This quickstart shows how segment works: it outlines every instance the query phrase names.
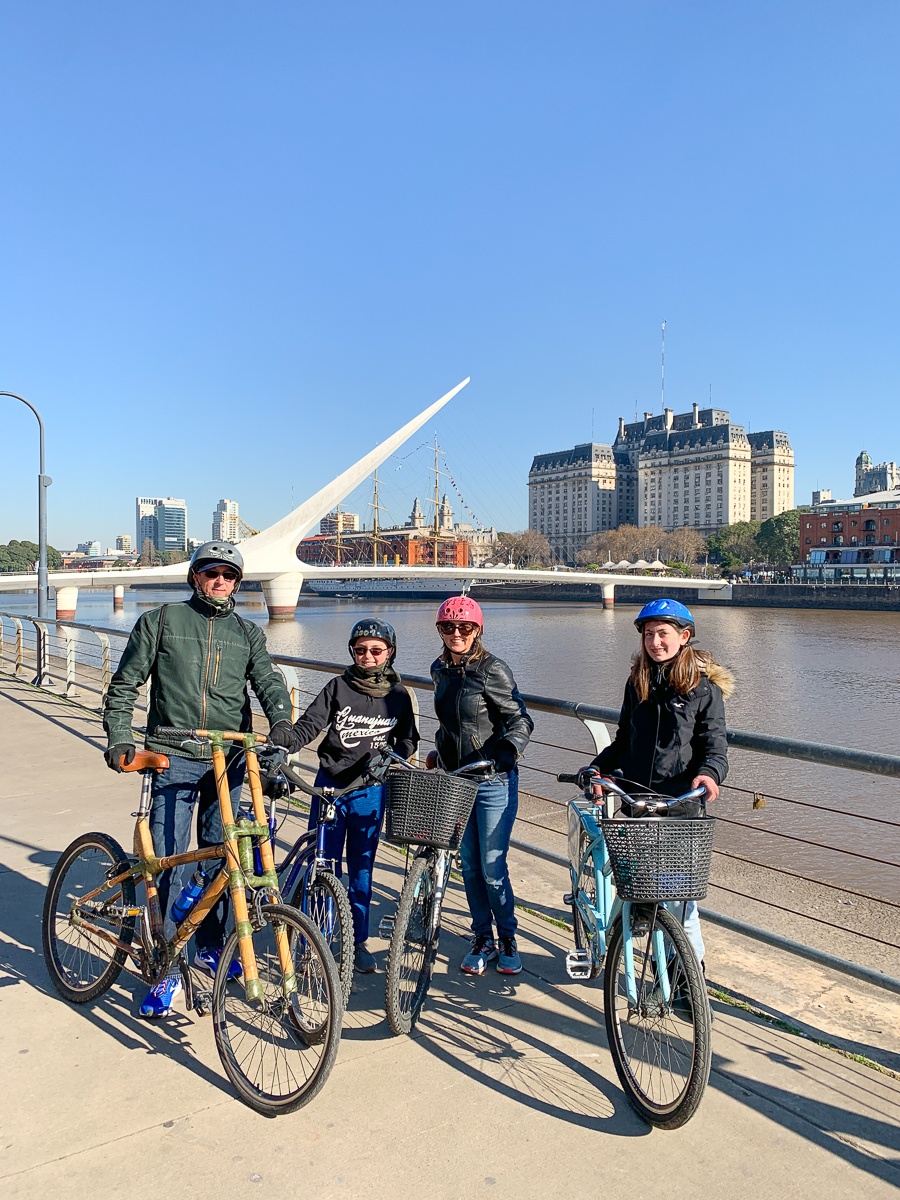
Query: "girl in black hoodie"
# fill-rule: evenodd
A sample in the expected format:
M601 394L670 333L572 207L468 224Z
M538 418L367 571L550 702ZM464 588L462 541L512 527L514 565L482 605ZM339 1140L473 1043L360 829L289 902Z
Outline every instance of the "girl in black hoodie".
M348 877L348 893L353 916L356 969L365 974L375 970L375 961L367 946L373 867L384 811L383 785L363 784L369 755L388 745L405 759L413 756L419 741L411 699L393 666L397 642L392 626L373 618L358 622L352 629L348 645L354 662L340 676L333 677L294 724L294 751L300 750L325 729L326 733L317 750L320 766L315 782L318 787L346 788L359 779L361 786L344 796L338 803L337 819L326 835L325 851L340 875L345 839ZM318 800L313 800L309 823L311 828L318 822Z

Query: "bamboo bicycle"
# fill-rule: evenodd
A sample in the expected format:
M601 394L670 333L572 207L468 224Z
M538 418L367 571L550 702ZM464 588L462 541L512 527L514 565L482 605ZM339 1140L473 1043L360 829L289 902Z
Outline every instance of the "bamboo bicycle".
M152 776L170 765L165 755L142 751L123 770L142 773L141 795L134 833L134 853L128 856L111 836L95 832L80 836L62 853L52 874L44 906L42 932L45 960L53 983L64 999L85 1004L108 990L128 963L147 984L155 984L175 967L181 970L188 1007L212 1015L217 1048L225 1071L244 1103L268 1117L292 1111L312 1099L325 1083L337 1055L343 1011L341 986L333 958L320 932L306 916L281 901L256 757L266 740L257 734L165 728L158 733L210 743L224 835L224 844L159 859L154 853L148 822ZM236 927L224 946L211 991L196 990L182 951L200 923L228 888ZM225 859L170 940L166 941L156 880L162 871L178 866ZM226 773L225 745L229 741L243 745L254 816L235 821ZM136 903L136 883L144 886L145 903ZM240 961L241 975L229 978L234 958ZM254 871L255 852L262 870Z

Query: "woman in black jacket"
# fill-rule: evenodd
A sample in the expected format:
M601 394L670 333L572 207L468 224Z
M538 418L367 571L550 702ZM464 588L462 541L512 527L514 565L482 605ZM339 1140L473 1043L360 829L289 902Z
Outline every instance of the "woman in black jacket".
M634 623L641 635L641 649L634 658L613 742L596 756L591 765L606 773L621 770L624 788L633 792L650 791L674 797L704 785L708 800L716 800L728 770L724 701L732 694L734 682L731 672L714 661L708 651L695 650L691 643L696 631L693 616L685 605L670 599L659 599L644 605ZM700 963L705 953L696 902L686 901L682 921Z
M518 759L529 740L533 726L508 665L488 652L482 645L483 615L479 605L467 596L449 598L439 608L436 624L445 646L441 655L432 665L431 672L435 687L435 710L440 725L435 739L439 764L449 771L480 760L493 760L496 771L478 787L475 806L459 846L464 884L472 919L472 944L460 967L465 973L483 975L488 962L496 960L499 973L518 974L522 969L515 938L516 928L515 903L507 865L507 854L518 803Z
M388 745L404 758L413 756L419 741L410 697L393 666L397 640L392 626L373 618L359 621L350 633L349 646L354 663L327 684L293 726L295 752L303 748L325 729L326 733L317 750L320 766L314 784L319 787L344 788L363 780L370 755ZM367 946L373 868L384 811L383 785L369 783L351 791L337 803L337 820L326 833L325 856L333 859L340 875L345 839L348 877L348 894L353 915L356 969L365 974L375 970L375 961ZM313 799L309 824L311 829L318 821L318 799Z

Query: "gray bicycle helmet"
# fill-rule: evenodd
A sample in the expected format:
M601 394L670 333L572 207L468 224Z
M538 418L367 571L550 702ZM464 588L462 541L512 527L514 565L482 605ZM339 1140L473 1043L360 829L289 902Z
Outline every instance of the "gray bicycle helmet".
M211 566L220 565L230 566L238 572L239 578L235 586L235 593L239 588L244 574L244 564L242 556L236 547L230 543L217 541L210 541L199 546L194 552L189 563L187 577L187 582L193 587L193 577L195 572Z
M357 622L351 631L348 643L348 648L352 654L355 642L362 638L377 638L387 643L390 648L390 652L387 659L387 665L392 665L397 652L396 635L392 626L375 618L366 618Z

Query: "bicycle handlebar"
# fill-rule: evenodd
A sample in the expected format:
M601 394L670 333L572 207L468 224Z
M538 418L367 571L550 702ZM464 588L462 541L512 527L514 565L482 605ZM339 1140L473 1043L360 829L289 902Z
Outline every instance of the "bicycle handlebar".
M179 737L184 739L203 740L209 740L215 735L225 741L242 741L249 736L253 736L258 744L267 742L267 735L253 734L251 730L246 732L214 731L203 729L191 729L161 726L157 726L153 731L152 736L162 735L170 737Z
M594 769L593 776L584 788L587 796L595 785L601 787L604 792L611 792L626 801L631 811L630 815L637 817L669 814L674 815L690 815L686 808L698 799L701 804L701 810L705 815L707 788L702 785L679 796L669 798L632 796L607 776L602 776L599 770ZM575 774L561 773L557 775L557 782L578 785L585 772L579 772ZM680 804L681 812L675 811Z

